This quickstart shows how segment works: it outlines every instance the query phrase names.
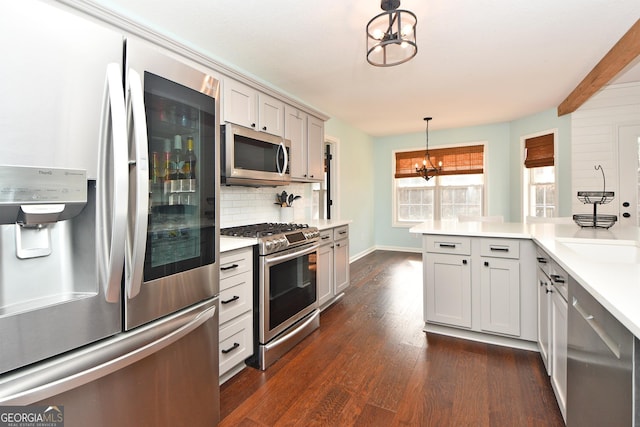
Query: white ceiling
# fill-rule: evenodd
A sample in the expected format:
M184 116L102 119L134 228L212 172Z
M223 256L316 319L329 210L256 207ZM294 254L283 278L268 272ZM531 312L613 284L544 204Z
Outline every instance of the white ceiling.
M372 67L366 60L365 28L368 21L381 11L379 0L194 0L172 1L144 0L95 0L111 9L248 74L327 114L375 136L416 132L424 129L423 116L432 116L431 129L452 128L509 121L558 106L583 78L640 17L640 0L402 0L401 7L417 14L417 56L407 63L389 68ZM640 81L640 64L636 66L617 81Z

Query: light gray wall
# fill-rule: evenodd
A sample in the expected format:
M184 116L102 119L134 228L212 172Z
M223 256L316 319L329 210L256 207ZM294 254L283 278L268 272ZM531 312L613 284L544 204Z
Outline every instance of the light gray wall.
M338 179L339 183L338 205L339 209L339 219L353 221L350 225L350 258L357 258L372 250L376 244L374 232L374 195L376 190L372 184L376 173L373 167L373 139L363 132L333 117L325 123L325 135L338 139L339 161Z

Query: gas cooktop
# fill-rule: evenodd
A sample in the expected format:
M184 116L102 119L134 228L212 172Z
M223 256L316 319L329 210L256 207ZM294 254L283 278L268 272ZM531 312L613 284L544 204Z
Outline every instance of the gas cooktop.
M276 223L261 223L256 224L225 228L220 230L221 236L252 238L258 239L257 251L259 255L267 255L300 246L315 243L319 241L319 232L317 227L311 227L306 224Z
M258 238L271 236L297 230L311 228L306 224L278 223L258 223L260 224L255 224L224 228L220 230L220 234L225 236Z

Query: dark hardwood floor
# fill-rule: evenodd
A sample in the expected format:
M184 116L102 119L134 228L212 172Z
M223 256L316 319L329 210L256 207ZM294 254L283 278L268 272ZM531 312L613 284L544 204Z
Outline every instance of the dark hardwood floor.
M563 421L547 376L538 353L467 341L423 332L422 301L422 266L420 254L377 251L351 264L351 285L344 298L322 313L320 328L265 371L247 368L221 386L221 426L306 426L315 425L338 426L563 426Z

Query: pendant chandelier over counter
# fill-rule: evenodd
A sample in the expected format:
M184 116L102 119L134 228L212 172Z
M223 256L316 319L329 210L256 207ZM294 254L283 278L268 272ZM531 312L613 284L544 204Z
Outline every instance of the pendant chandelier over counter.
M426 121L426 146L425 157L422 165L419 169L417 162L415 165L415 169L418 174L427 181L442 170L442 161L438 161L438 167L434 166L430 158L428 142L429 144L429 121L432 120L432 117L425 117L423 121Z
M417 18L415 14L409 11L397 9L400 5L400 0L381 0L381 8L385 11L369 21L366 28L367 38L367 61L374 66L386 67L401 64L408 61L417 54L416 33Z

